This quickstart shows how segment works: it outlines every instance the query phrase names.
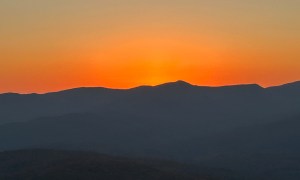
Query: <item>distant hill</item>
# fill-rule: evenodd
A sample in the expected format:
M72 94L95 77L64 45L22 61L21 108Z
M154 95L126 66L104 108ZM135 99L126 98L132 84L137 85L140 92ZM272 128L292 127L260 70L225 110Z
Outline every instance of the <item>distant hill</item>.
M143 86L126 90L121 90L102 88L80 88L45 94L26 94L26 95L10 93L4 94L0 94L0 124L15 122L23 122L41 117L56 116L73 113L104 113L108 112L115 113L125 113L150 117L161 118L183 118L183 114L186 118L199 118L213 120L224 118L235 120L240 118L245 119L243 122L238 121L233 124L239 125L255 121L256 120L260 121L265 120L275 113L278 115L295 113L298 109L296 106L300 102L299 93L300 88L298 82L276 87L265 89L255 84L220 87L209 87L195 86L179 80L178 82L168 83L153 87L149 86ZM255 114L259 114L260 119L255 118Z

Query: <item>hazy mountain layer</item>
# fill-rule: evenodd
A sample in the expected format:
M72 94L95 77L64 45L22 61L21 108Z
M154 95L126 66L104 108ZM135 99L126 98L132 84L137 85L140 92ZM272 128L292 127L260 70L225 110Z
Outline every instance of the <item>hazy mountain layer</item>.
M116 155L170 159L207 166L230 169L254 179L279 179L288 176L290 180L299 179L300 155L300 130L300 86L299 82L276 87L264 88L257 85L243 85L213 88L196 86L180 81L173 83L169 83L153 87L144 86L128 90L115 90L100 88L82 88L40 95L36 94L29 95L7 94L0 95L0 115L2 124L0 128L0 150L13 150L27 148L50 148L76 150L89 150Z

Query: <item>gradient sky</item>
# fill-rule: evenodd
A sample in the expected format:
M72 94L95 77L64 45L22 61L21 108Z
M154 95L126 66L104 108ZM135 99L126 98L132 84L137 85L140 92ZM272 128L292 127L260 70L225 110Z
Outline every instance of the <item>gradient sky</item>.
M257 83L263 86L276 85L292 81L300 80L300 0L295 0L0 0L0 92L19 92L23 93L56 91L62 89L85 86L102 86L116 88L127 88L144 84L153 85L169 81L184 80L194 84L215 86L222 85L246 83Z

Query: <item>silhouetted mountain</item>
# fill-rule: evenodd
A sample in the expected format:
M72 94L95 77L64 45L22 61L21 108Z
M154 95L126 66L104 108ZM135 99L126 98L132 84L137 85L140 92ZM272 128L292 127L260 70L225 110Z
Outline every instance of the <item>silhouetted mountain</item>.
M267 88L267 90L275 95L280 96L285 96L291 98L294 96L298 97L297 96L299 95L300 87L300 81L296 81L298 82L290 83L280 86L278 86Z
M293 91L298 90L300 89L300 81L296 81L296 82L285 84L280 86L276 86L268 88L269 89L273 89L273 90L275 89L280 90L278 89L289 91L289 90Z
M179 80L179 81L167 83L156 86L156 88L170 88L174 90L175 89L182 89L195 87L195 86L188 83L184 81Z
M187 115L191 114L194 117L201 117L206 119L210 118L210 114L220 114L230 116L244 116L248 117L249 110L252 111L249 115L258 114L261 116L270 116L275 111L278 115L283 114L292 114L298 110L294 108L299 102L300 98L291 96L289 92L275 95L272 88L264 89L256 85L242 85L222 87L208 87L194 86L182 81L169 83L153 87L147 86L140 87L127 90L120 90L101 88L79 88L59 92L43 94L30 94L26 95L14 94L4 94L0 95L0 124L11 122L21 122L48 116L56 116L73 113L84 113L88 112L95 113L101 113L109 111L148 115L152 114L159 115L173 116L171 109L175 112L180 111ZM281 97L286 97L289 101L290 106L282 105L282 101L287 102ZM294 92L299 92L296 86ZM281 89L285 89L284 85ZM237 117L229 117L232 119Z
M78 88L54 93L21 95L17 94L0 94L0 119L2 123L0 127L0 150L11 150L27 148L50 148L76 150L90 150L115 155L172 159L184 162L191 162L219 168L231 169L256 179L269 172L276 172L271 167L274 160L284 166L277 166L278 172L295 179L300 177L295 171L285 171L285 167L298 167L299 163L297 159L300 155L300 147L297 143L300 139L299 127L300 117L299 105L300 101L300 91L299 82L289 84L276 87L264 88L254 84L219 87L209 87L195 86L182 81L155 86L143 86L126 90L120 90L101 88ZM266 164L265 168L254 164ZM295 157L295 161L290 161L290 156ZM258 158L263 154L267 158ZM248 162L253 159L253 163Z

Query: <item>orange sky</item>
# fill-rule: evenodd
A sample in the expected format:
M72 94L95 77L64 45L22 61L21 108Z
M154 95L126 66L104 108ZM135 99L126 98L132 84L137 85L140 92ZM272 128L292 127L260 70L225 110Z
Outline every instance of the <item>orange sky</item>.
M262 2L258 0L230 0L226 1L218 0L211 2L199 0L155 0L151 1L141 0L84 0L47 1L27 0L22 1L14 0L5 0L0 2L0 92L18 92L25 93L54 91L69 88L87 86L102 86L116 88L127 88L142 85L154 85L169 81L184 80L194 84L213 86L246 83L257 83L263 86L276 85L292 81L300 80L300 13L296 7L300 7L300 1L288 0L284 1L266 0Z

